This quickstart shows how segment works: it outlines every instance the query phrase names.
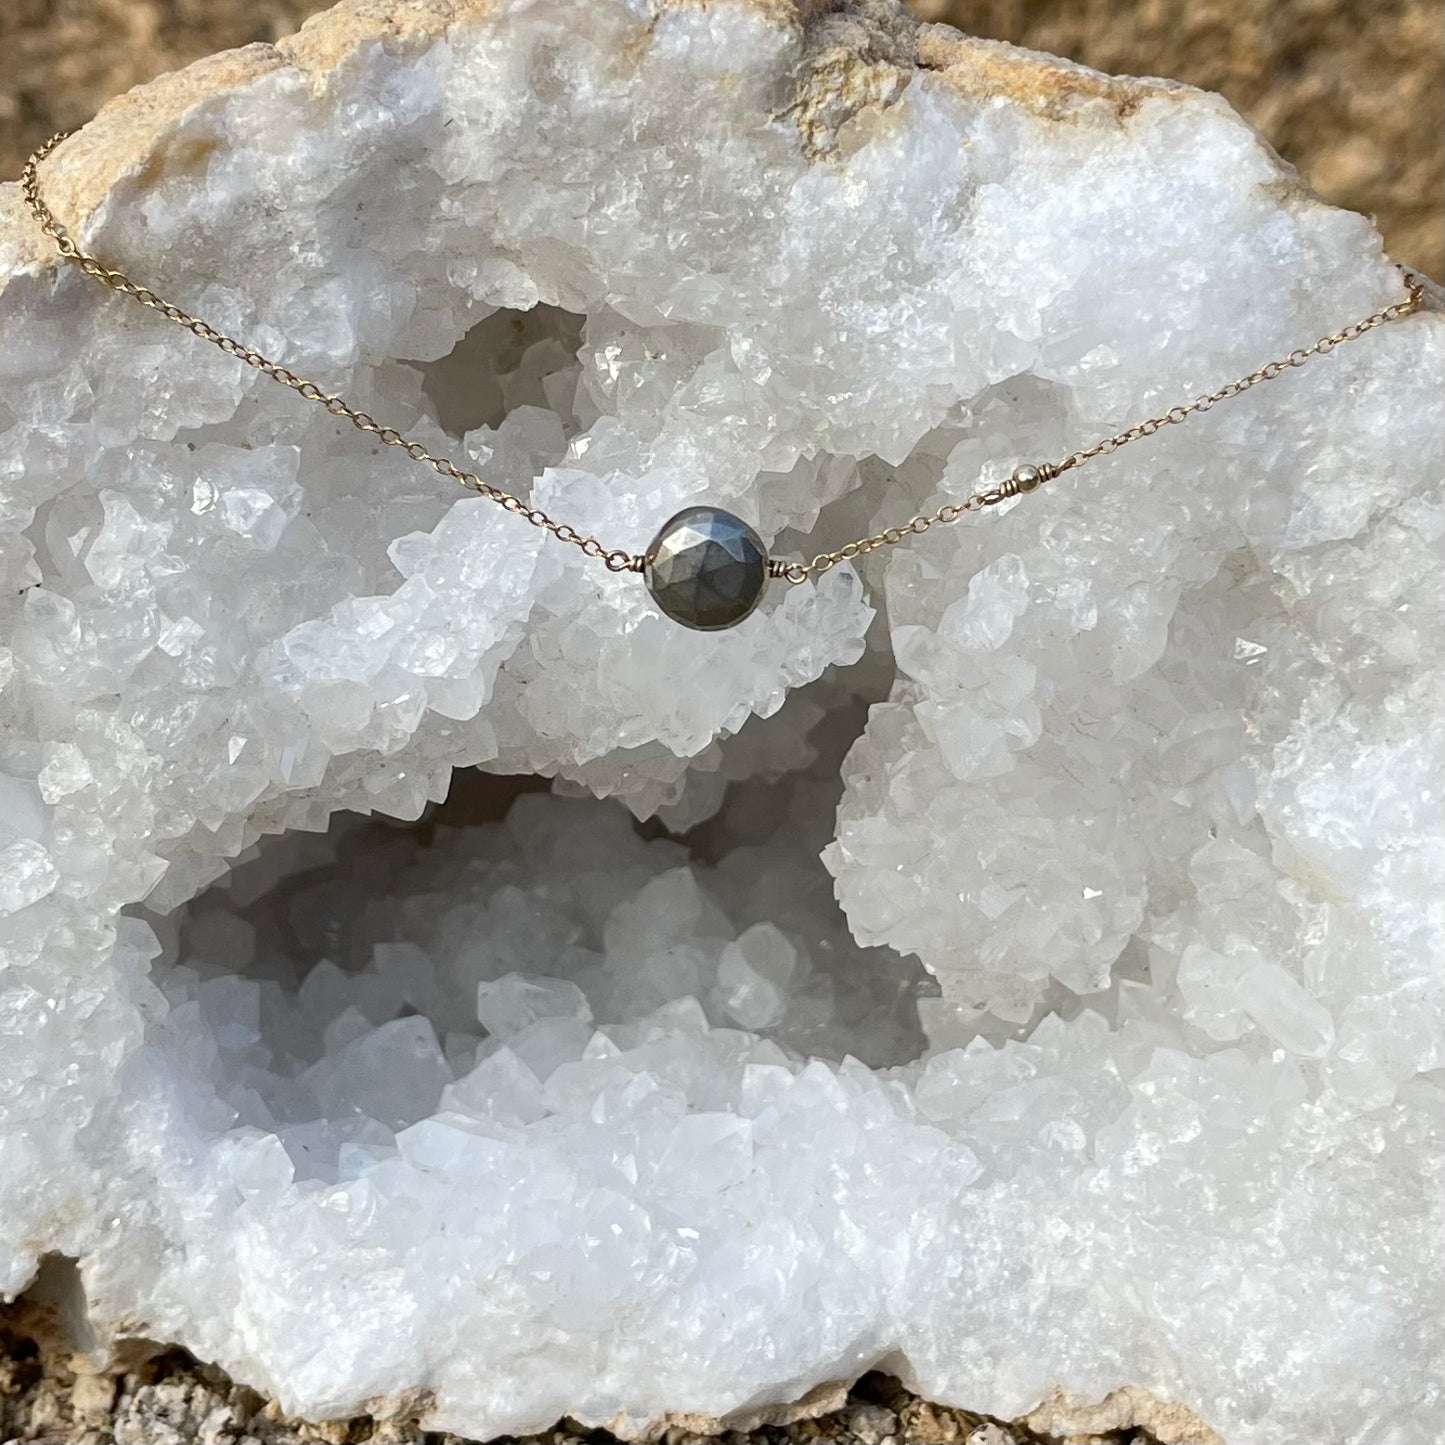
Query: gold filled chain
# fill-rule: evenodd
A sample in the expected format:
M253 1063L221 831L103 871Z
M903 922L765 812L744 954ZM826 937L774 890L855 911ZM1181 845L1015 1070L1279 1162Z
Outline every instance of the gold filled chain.
M70 134L60 131L29 156L21 177L22 193L30 211L61 257L96 281L154 311L302 397L439 474L462 485L602 563L612 572L644 572L650 556L611 548L484 479L396 429L380 423L339 396L283 366L82 250L49 208L40 191L39 166ZM1414 274L1401 267L1407 297L1254 371L1053 462L1018 466L1007 480L873 534L802 561L773 560L767 563L768 574L796 584L881 548L897 544L1037 488L1063 474L1228 400L1388 323L1421 309L1424 286Z
M1216 403L1240 395L1261 382L1275 379L1289 369L1298 368L1317 355L1326 355L1338 345L1357 339L1377 327L1418 311L1424 296L1423 285L1413 273L1399 267L1407 289L1407 297L1279 359L1269 362L1246 375L1106 438L1088 448L1072 452L1060 461L1020 466L1000 485L973 494L960 503L950 504L832 551L819 554L806 563L789 564L780 574L796 582L884 546L895 545L911 536L922 535L935 525L953 523L965 512L976 511L1037 489L1042 484L1139 439L1150 436L1167 426L1181 424L1194 414L1209 411Z
M30 156L21 175L22 195L45 235L54 243L60 256L100 283L167 318L307 400L321 404L332 415L346 420L359 430L375 436L383 445L398 448L409 458L474 491L508 511L604 563L611 571L639 571L643 559L622 550L610 550L592 536L585 536L513 494L486 481L395 428L385 426L366 413L232 337L84 251L54 215L40 193L37 168L70 133L60 131Z

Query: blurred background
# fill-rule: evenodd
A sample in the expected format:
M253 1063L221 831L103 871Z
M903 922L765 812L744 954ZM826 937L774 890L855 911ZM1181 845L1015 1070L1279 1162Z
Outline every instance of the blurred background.
M1393 256L1439 279L1445 276L1445 57L1440 0L908 0L918 16L1067 57L1108 72L1167 76L1223 93L1327 200L1375 216ZM17 176L27 152L50 132L86 121L108 96L209 52L287 34L328 0L0 0L0 178Z

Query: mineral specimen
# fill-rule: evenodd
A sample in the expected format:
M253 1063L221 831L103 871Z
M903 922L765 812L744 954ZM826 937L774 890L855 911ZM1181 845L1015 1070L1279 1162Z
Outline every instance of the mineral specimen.
M1193 1408L1232 1442L1429 1441L1441 1400L1445 695L1440 314L1434 308L996 510L768 596L743 627L704 634L660 617L637 576L611 574L54 261L11 186L0 195L0 1293L24 1291L46 1254L79 1261L69 1315L92 1350L129 1335L180 1344L311 1418L396 1409L471 1435L544 1426L563 1413L645 1434L669 1418L737 1418L883 1364L929 1397L1013 1417L1059 1388L1096 1400L1128 1384ZM122 99L55 154L46 188L83 243L196 312L610 545L640 551L669 516L703 500L750 519L774 556L807 555L969 493L1286 354L1401 293L1367 221L1323 207L1220 101L1163 82L1119 80L915 23L885 1L355 0L285 42L223 56ZM497 821L418 817L481 769L554 779Z

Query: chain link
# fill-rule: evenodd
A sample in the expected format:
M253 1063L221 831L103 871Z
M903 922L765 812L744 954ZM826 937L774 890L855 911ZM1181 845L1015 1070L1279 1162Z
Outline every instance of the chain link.
M1407 290L1407 297L1316 341L1309 347L1291 351L1285 358L1270 362L1214 391L1202 394L1157 416L1138 423L1085 449L1072 452L1055 466L1055 475L1071 470L1096 457L1108 455L1132 441L1155 434L1165 426L1181 424L1193 414L1207 412L1217 403L1242 394L1261 382L1276 379L1287 370L1300 368L1316 355L1327 355L1339 345L1359 338L1377 327L1415 312L1423 304L1424 286L1414 274L1400 267Z
M305 399L322 405L333 416L342 418L388 447L398 448L412 460L477 493L561 541L578 547L586 556L601 560L611 572L642 571L645 558L619 549L609 549L592 536L586 536L515 495L485 480L397 429L382 424L336 395L227 335L114 268L81 250L44 201L39 188L38 167L69 133L61 132L53 136L26 161L21 180L23 197L45 235L54 243L60 255L96 281L156 312Z
M1316 341L1309 348L1297 349L1281 360L1268 362L1251 373L1108 437L1088 448L1072 452L1060 461L1019 466L1006 481L928 514L916 517L902 527L891 527L833 551L820 553L805 563L776 564L776 574L795 584L884 546L894 545L935 525L952 523L965 513L981 510L1027 492L1098 457L1109 455L1128 443L1154 434L1166 426L1181 424L1194 414L1208 411L1217 403L1239 395L1257 385L1303 365L1315 355L1326 355L1339 345L1357 339L1378 327L1419 310L1425 297L1423 283L1407 269L1399 267L1407 289L1407 297Z
M832 552L819 553L807 562L773 563L773 573L794 584L806 581L809 576L823 573L842 563L870 553L883 547L895 545L911 537L921 536L937 525L947 525L956 521L967 512L979 511L991 503L984 499L991 494L977 493L958 503L947 503L931 513L918 514L902 525L888 527L873 535L857 539Z
M612 549L454 463L396 429L382 425L338 396L271 360L81 250L41 197L37 168L70 133L55 134L28 158L21 177L23 197L44 234L53 242L60 256L100 283L158 313L307 400L322 404L331 415L345 419L358 429L479 494L617 572L643 571L647 557ZM1056 462L1021 466L1004 482L854 541L805 561L773 560L769 565L770 574L795 584L886 546L892 546L1039 487L1043 483L1171 425L1178 424L1283 373L1387 323L1420 310L1425 292L1421 280L1402 266L1407 297L1219 388L1136 424Z

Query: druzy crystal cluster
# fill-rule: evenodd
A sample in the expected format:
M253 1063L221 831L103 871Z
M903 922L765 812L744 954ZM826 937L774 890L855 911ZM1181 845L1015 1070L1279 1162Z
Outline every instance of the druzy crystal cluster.
M1189 1407L1232 1442L1429 1441L1440 1420L1445 1322L1442 971L1445 942L1442 320L1433 308L1003 506L768 596L738 628L702 634L661 617L640 577L611 573L72 271L59 271L12 187L0 187L0 1294L24 1291L46 1255L77 1261L65 1314L92 1351L129 1336L182 1345L310 1418L402 1410L476 1437L572 1417L645 1435L669 1419L739 1419L883 1365L930 1397L1011 1417L1059 1387L1085 1400L1129 1384ZM806 556L941 506L1282 356L1403 293L1367 220L1323 207L1221 101L1160 82L1119 80L915 23L887 3L357 0L285 43L224 56L118 101L47 165L47 193L87 246L221 327L609 546L638 551L683 507L713 504L744 519L777 557Z

